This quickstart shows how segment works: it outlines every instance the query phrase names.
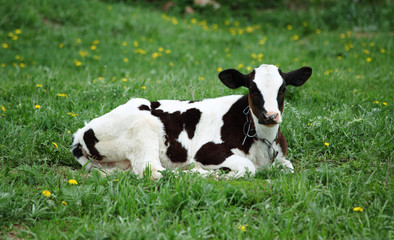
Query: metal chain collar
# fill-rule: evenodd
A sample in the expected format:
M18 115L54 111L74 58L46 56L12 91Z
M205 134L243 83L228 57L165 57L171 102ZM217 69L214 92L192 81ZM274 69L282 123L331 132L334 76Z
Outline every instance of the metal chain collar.
M243 112L246 117L246 121L243 127L243 132L245 136L244 141L243 139L242 145L244 145L246 140L249 136L251 138L255 138L255 137L259 140L263 141L268 147L267 151L269 157L272 163L275 159L277 157L278 153L273 146L273 142L277 139L277 137L271 142L268 140L264 138L259 138L255 129L252 128L252 120L249 120L250 107L248 105L243 111Z

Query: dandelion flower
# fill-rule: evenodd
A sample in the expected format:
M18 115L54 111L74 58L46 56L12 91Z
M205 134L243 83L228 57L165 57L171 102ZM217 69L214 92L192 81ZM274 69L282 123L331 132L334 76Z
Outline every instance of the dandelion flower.
M6 108L3 106L1 106L2 111L5 112L6 112Z
M4 43L3 42L2 47L6 49L7 48L10 46L6 43Z
M24 63L20 63L19 65L22 69L23 67L24 69L25 65Z
M371 62L372 60L372 58L371 57L367 57L366 60L366 62Z
M63 43L59 43L59 48L63 48L64 46L64 44Z
M60 93L56 95L59 97L63 97L68 98L68 95L63 93Z
M159 47L158 50L159 52L163 52L164 50L164 48L163 47Z
M119 181L119 179L115 179L112 181L117 182Z
M129 59L128 58L124 58L123 60L125 63L129 62Z
M78 183L75 179L71 179L67 181L69 182L68 183L71 185L77 185Z
M143 90L146 90L146 87L145 86L141 86L142 91Z
M89 48L93 51L97 49L97 46L95 45L93 45Z
M51 192L47 190L43 190L45 191L42 191L42 194L46 197L50 197L51 196Z
M21 34L22 30L21 32L21 29L16 29L15 32L17 34Z
M61 203L66 206L68 206L68 203L66 201L62 201Z
M169 62L169 66L172 66L170 67L174 66L174 63L173 62Z
M169 49L165 50L166 55L167 54L170 54L172 52L170 51L172 50Z
M39 105L35 105L35 109L38 109L42 107Z
M375 101L375 104L379 104L380 102L379 101Z
M57 148L58 148L58 145L54 142L52 142L53 145Z
M288 24L286 27L287 30L292 30L293 26L292 28L292 25Z
M381 103L385 106L387 106L387 102L385 102Z
M41 88L42 86L42 84L36 84L36 87Z
M218 67L217 70L219 72L221 72L223 69L220 67Z
M5 63L1 63L1 67L5 68L4 67L7 65Z
M316 29L315 33L316 31L316 34L321 34L321 29Z
M122 46L127 46L127 42L125 41L123 41L122 44Z
M82 66L82 62L78 60L77 60L74 62L77 67Z
M325 146L329 146L330 144L326 142L324 144Z
M101 42L98 40L94 40L93 43L93 45L97 45Z
M363 208L358 206L358 207L353 208L353 211L356 212L362 212L365 210Z
M123 83L124 82L127 82L127 79L126 78L122 78Z
M386 51L386 50L382 48L381 50L380 48L380 51L383 55Z
M69 112L68 111L67 115L74 117L78 116L78 114Z
M246 227L248 227L248 224L244 225L239 225L238 228L240 231L245 232L246 232Z

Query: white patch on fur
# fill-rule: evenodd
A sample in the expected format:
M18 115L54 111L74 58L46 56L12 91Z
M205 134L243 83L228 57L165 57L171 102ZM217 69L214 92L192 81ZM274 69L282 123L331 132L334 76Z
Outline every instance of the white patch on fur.
M264 107L266 111L279 114L278 124L282 122L282 118L281 113L278 106L277 97L279 89L283 83L283 79L279 73L278 67L271 65L262 65L255 69L255 76L254 81L262 94L263 98L265 102Z

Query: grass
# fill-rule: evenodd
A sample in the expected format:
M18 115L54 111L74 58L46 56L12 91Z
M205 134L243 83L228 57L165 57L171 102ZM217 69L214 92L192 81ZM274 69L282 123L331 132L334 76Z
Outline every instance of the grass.
M2 238L53 239L272 239L393 239L392 171L393 145L393 112L392 31L384 27L367 32L359 29L371 29L365 25L334 27L328 22L314 22L314 15L306 14L300 24L292 24L286 17L282 22L247 20L219 16L211 17L201 14L185 16L167 14L144 5L94 1L73 1L31 0L29 4L1 1L0 20L0 130L0 233ZM306 65L314 68L311 78L302 88L288 88L282 129L289 143L288 157L296 168L295 174L287 174L276 169L262 169L255 176L236 180L216 180L189 174L166 172L162 180L154 181L123 172L104 178L94 171L88 178L69 152L72 135L84 122L107 112L132 97L143 97L150 100L165 99L200 99L246 92L226 89L217 79L219 69L236 68L245 73L262 63L277 64L286 72ZM375 26L387 26L390 19L380 19ZM52 193L48 198L41 194L45 189ZM75 179L79 184L70 186L69 179ZM353 211L360 205L364 212ZM355 23L366 24L361 20Z

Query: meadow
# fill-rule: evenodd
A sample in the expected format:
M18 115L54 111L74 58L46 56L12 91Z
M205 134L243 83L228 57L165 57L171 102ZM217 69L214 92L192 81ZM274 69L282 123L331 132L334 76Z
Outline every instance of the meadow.
M187 16L176 8L168 13L143 1L67 1L45 0L13 1L0 0L0 238L5 239L390 239L394 238L392 186L394 140L393 135L393 20L389 17L394 8L389 1L379 1L380 5L360 6L348 1L349 7L338 4L326 9L317 7L319 11L272 9L245 16L241 9L214 14L214 9L200 10ZM222 85L217 76L222 69L235 68L246 74L262 63L278 65L285 72L304 66L313 67L312 77L300 88L287 88L282 130L289 144L288 157L296 168L293 174L271 168L261 169L255 176L236 179L203 178L197 174L165 172L162 179L155 181L124 171L103 178L96 170L89 174L75 161L70 151L72 134L86 122L107 112L131 98L196 100L234 94L245 94L245 89L231 90Z

